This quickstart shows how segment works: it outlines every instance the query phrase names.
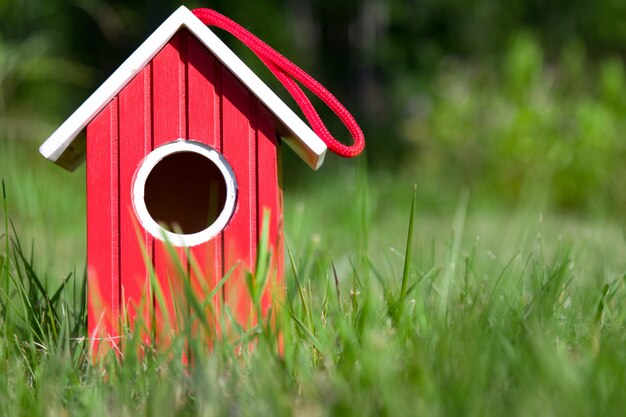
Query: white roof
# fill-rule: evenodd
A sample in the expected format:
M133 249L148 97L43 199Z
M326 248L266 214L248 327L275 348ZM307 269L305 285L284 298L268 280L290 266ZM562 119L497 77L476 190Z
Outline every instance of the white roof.
M319 168L323 162L327 148L323 141L245 64L203 23L186 7L181 6L153 32L134 53L78 108L40 147L40 153L46 158L71 171L83 162L85 149L84 142L76 139L79 134L91 121L155 56L182 27L186 28L272 112L281 125L279 129L284 141L303 159L314 169Z

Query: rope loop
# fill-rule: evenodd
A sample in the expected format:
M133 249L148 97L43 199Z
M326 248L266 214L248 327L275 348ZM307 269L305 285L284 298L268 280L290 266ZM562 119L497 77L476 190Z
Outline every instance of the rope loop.
M340 156L347 158L355 157L361 153L365 145L363 132L349 111L323 86L311 76L271 47L247 30L232 20L211 9L199 8L192 11L195 16L208 26L215 26L233 35L254 52L282 84L292 96L305 115L313 130L322 140L330 150ZM353 145L345 145L334 138L328 130L310 101L296 81L297 81L323 101L337 116L347 128L353 139Z

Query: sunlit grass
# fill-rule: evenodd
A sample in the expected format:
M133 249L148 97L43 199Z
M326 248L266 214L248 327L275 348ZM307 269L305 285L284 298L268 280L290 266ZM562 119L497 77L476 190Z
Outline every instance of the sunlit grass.
M227 311L213 318L212 299L222 288L205 288L206 296L197 298L185 279L178 335L164 345L146 344L145 334L124 323L120 352L108 351L98 363L91 363L85 313L85 171L68 173L41 158L36 148L79 101L66 87L89 83L89 70L67 60L49 58L59 39L46 29L26 30L24 42L0 41L0 144L0 376L0 415L14 416L333 415L443 415L624 415L626 375L626 249L623 214L626 207L624 125L626 74L621 58L583 47L589 39L576 39L556 50L544 51L543 36L514 28L495 38L500 50L485 57L455 56L444 50L414 68L395 68L374 75L384 80L389 119L363 124L378 128L378 138L368 133L368 150L375 167L365 168L365 158L340 162L331 155L319 173L285 160L286 299L278 299L272 316L244 329L236 326ZM260 255L256 274L247 276L248 289L257 304L265 282L265 259ZM34 7L35 16L55 25L48 8ZM236 330L220 338L212 324ZM424 65L434 67L432 76L414 72Z
M48 282L29 267L37 258L12 230L3 239L3 264L0 369L4 376L0 396L6 415L269 415L568 415L623 414L626 404L621 391L626 373L626 351L624 344L626 250L621 228L609 222L562 218L523 206L509 212L474 209L472 195L460 193L457 203L438 214L420 210L420 198L412 199L413 187L407 187L388 207L379 199L384 192L370 178L368 190L350 189L352 204L332 198L351 180L347 177L337 182L289 195L286 209L288 246L286 295L270 325L262 322L250 332L221 339L207 349L206 338L184 331L166 347L137 349L142 339L131 333L124 334L127 349L94 365L88 360L82 294L82 274L73 275L64 287ZM180 359L184 352L191 352L194 366L185 366ZM7 205L13 208L11 187L7 187ZM282 354L276 345L277 334L282 334ZM253 350L245 348L251 336L255 342Z
M28 247L36 241L35 269L42 275L58 276L66 274L75 267L80 269L84 267L85 247L85 181L84 168L71 173L56 167L41 156L38 151L39 142L24 140L0 140L0 176L4 181L9 194L8 207L12 219L23 243Z

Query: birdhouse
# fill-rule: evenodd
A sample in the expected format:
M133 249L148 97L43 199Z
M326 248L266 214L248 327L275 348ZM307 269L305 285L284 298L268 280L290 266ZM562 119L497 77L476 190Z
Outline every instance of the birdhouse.
M67 170L73 170L86 159L87 191L87 220L88 326L91 339L107 338L114 344L120 333L119 324L123 316L133 322L140 318L149 326L152 320L169 320L172 328L176 316L175 293L182 293L181 266L195 291L213 290L225 274L231 272L222 289L216 292L215 306L228 306L239 323L245 325L250 321L252 306L246 287L245 273L254 269L264 213L268 213L268 238L273 274L279 286L283 276L283 217L280 152L281 144L286 143L314 170L321 165L327 148L323 141L222 42L188 9L180 7L41 145L40 152L48 159ZM156 301L150 278L152 271L163 295L164 304ZM272 301L269 290L262 298L262 308L267 311ZM148 305L155 305L155 315L148 314ZM164 323L155 323L157 332L163 331Z

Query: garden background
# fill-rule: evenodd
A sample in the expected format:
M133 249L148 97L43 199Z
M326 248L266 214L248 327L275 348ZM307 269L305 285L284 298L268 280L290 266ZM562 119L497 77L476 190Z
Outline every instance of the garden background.
M11 315L4 309L0 368L26 385L0 388L0 398L17 411L33 400L32 415L74 415L101 408L103 415L131 415L133 401L146 414L163 402L163 414L255 414L257 400L265 413L406 415L408 409L431 415L547 412L563 414L624 410L619 392L626 372L624 280L625 275L626 145L626 3L619 0L509 0L215 0L184 2L188 8L211 7L239 22L319 80L351 110L365 131L366 152L354 161L331 156L318 172L313 172L288 149L284 150L285 231L294 266L287 270L293 332L286 335L311 348L282 360L260 348L238 365L209 356L218 386L210 386L239 405L199 394L187 385L192 376L207 385L161 357L154 368L117 368L119 376L104 381L86 371L80 343L60 369L47 358L66 357L58 335L44 337L28 355L20 337L30 333L6 331ZM2 274L32 283L31 271L52 294L69 273L74 288L81 288L85 263L85 167L68 174L39 156L38 145L181 3L174 1L0 0L0 174L6 186L6 211L14 226L0 225L0 243L17 236L22 247L5 250ZM291 104L290 98L252 53L228 34L214 31ZM349 138L333 115L318 105L323 118L338 138ZM161 387L163 362L170 365L172 393ZM337 301L328 301L328 282L337 284ZM404 322L395 306L408 301ZM240 373L251 376L253 368L262 376L242 381ZM21 262L33 268L17 274ZM135 386L139 374L147 382ZM264 365L255 354L277 367Z

